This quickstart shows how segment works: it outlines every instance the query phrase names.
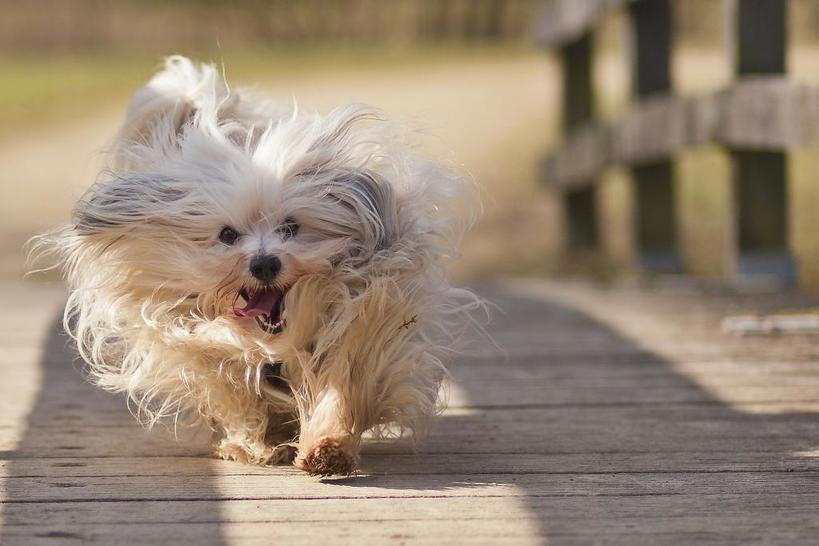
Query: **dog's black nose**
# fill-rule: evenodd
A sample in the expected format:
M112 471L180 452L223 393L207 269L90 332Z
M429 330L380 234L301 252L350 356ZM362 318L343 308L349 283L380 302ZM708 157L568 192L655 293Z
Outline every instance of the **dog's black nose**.
M282 265L280 260L276 255L260 254L251 259L249 269L251 274L257 279L265 283L272 283L280 271Z

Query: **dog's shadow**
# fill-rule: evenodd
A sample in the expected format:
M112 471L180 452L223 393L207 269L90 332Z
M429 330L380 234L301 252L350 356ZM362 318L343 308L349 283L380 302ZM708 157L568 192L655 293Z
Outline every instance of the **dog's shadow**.
M16 448L0 453L5 463L5 479L1 482L5 492L0 514L0 545L42 543L174 543L179 539L175 523L213 521L218 508L213 463L210 458L209 435L201 431L181 431L184 442L175 442L172 435L158 427L150 432L140 428L126 408L123 398L105 393L85 381L73 345L63 330L60 313L49 330L42 348L40 389ZM174 502L167 490L176 486L180 475L184 477L191 502ZM218 527L209 526L199 543L217 545L225 543Z
M374 442L366 445L359 474L350 477L324 480L342 497L344 489L362 487L417 491L419 495L512 485L545 536L556 531L555 515L566 511L561 504L592 482L563 477L570 475L592 476L621 471L615 461L654 452L705 454L730 466L733 452L719 449L726 438L748 435L762 442L772 461L812 448L817 429L816 414L754 415L737 412L679 373L666 361L578 311L557 304L515 297L500 289L485 288L483 293L507 312L496 317L491 332L510 355L503 357L491 348L473 350L475 354L454 364L453 374L461 395L461 406L438 418L429 437L416 453L403 442ZM57 321L44 342L41 390L16 449L0 453L7 464L0 544L23 543L21 537L55 539L166 543L179 539L174 522L203 522L199 544L225 544L215 462L211 460L206 436L178 442L162 431L144 432L133 422L120 397L109 396L83 381L74 364L75 354ZM692 437L692 423L680 421L679 408L664 393L680 393L692 408L703 407L703 424ZM645 374L659 390L626 388L618 394L610 387L632 372ZM138 536L112 524L126 510L129 522L145 522ZM595 497L595 506L604 513L619 508L622 496ZM164 495L166 486L183 475L186 495ZM669 507L655 500L640 509L658 516ZM647 471L666 472L661 454ZM601 410L600 393L607 393L611 416ZM736 483L736 494L750 486L748 480Z

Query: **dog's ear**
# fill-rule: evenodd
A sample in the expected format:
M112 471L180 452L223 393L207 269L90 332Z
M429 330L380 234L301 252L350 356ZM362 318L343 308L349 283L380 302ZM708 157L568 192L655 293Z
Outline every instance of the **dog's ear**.
M171 224L185 221L186 214L195 213L184 192L172 181L158 177L130 175L94 184L77 204L73 211L74 231L81 236L108 235L117 236L127 232L139 225L162 223Z
M178 139L186 124L190 123L198 112L215 118L230 111L238 99L236 94L231 94L227 84L212 64L196 64L189 59L181 56L172 56L165 60L163 69L159 72L144 86L136 91L129 104L125 120L115 140L115 148L135 143L152 146L163 145Z
M335 177L330 192L332 196L348 207L359 217L365 245L375 252L389 247L394 241L398 233L398 225L395 199L392 187L376 173L369 171L351 171Z

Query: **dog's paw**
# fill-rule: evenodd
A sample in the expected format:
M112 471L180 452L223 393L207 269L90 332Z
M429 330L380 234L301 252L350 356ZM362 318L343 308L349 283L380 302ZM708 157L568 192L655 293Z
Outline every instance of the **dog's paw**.
M222 440L214 451L214 456L226 460L248 463L250 458L250 455L243 445L236 443Z
M274 451L268 447L261 445L256 445L222 439L215 448L214 454L217 458L251 464L262 465L266 464L274 456Z
M350 475L357 467L357 455L350 443L347 439L328 438L323 439L316 445L303 452L299 452L295 460L296 466L312 475L322 476L339 475Z

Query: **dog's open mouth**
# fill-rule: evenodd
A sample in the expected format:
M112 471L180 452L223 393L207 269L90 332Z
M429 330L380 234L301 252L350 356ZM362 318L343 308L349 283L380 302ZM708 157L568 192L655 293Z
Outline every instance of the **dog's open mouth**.
M255 290L242 288L238 294L247 304L242 308L234 307L234 314L238 317L254 318L261 329L270 334L277 334L283 331L286 323L283 316L285 291L273 286Z

